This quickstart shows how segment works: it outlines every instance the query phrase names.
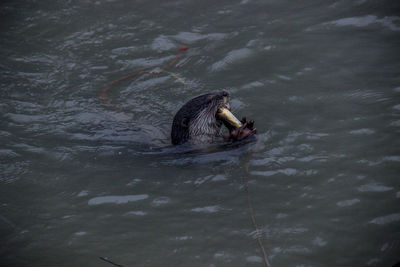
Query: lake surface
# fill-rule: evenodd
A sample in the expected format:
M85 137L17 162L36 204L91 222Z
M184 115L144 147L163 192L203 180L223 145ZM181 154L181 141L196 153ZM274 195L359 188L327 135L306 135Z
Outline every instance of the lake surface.
M2 266L113 266L98 257L104 257L124 266L264 266L264 261L257 239L261 240L272 266L391 266L400 260L400 1L353 1L121 1L110 1L3 1L0 5L0 111L0 257ZM183 104L194 96L223 89L230 92L232 110L235 115L254 119L258 132L256 139L236 145L216 144L206 149L190 150L171 146L169 134L173 116ZM249 197L259 231L253 226L247 198ZM179 51L180 46L189 46L187 51Z

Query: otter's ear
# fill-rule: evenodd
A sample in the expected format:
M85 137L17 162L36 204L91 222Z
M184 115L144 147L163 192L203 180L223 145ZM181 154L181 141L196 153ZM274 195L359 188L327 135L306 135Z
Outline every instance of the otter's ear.
M185 118L187 117L183 118L181 122L181 126L184 128L189 128L189 120L190 122L189 118Z

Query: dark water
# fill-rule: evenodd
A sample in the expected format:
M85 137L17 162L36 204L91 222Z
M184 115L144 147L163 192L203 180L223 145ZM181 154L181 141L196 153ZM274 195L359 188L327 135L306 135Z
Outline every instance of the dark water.
M3 1L0 5L0 108L1 112L0 131L0 266L112 266L97 257L108 257L125 266L260 266L264 264L248 209L244 181L248 180L249 192L261 238L272 266L390 266L400 260L400 5L397 1L121 1ZM231 106L236 115L255 119L258 132L257 139L240 146L218 147L197 151L189 151L170 147L169 132L173 116L182 104L196 95L222 89L231 92ZM104 87L112 81L134 72L161 68L169 71L140 75L117 83L108 90L106 99L100 98ZM183 45L190 46L189 50L179 53L178 48Z

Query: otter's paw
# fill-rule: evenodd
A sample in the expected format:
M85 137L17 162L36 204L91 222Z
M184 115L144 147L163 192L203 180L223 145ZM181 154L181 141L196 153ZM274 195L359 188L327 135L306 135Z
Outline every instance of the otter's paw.
M245 117L243 117L241 121L243 125L241 127L233 129L230 132L230 138L235 141L244 139L251 135L256 133L256 128L254 128L254 120L250 120L248 123Z

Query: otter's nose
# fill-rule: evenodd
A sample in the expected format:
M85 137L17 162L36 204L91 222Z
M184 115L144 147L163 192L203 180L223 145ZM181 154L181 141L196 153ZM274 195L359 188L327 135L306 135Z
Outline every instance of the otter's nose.
M229 97L229 93L227 91L223 91L222 94L222 96L227 97Z

